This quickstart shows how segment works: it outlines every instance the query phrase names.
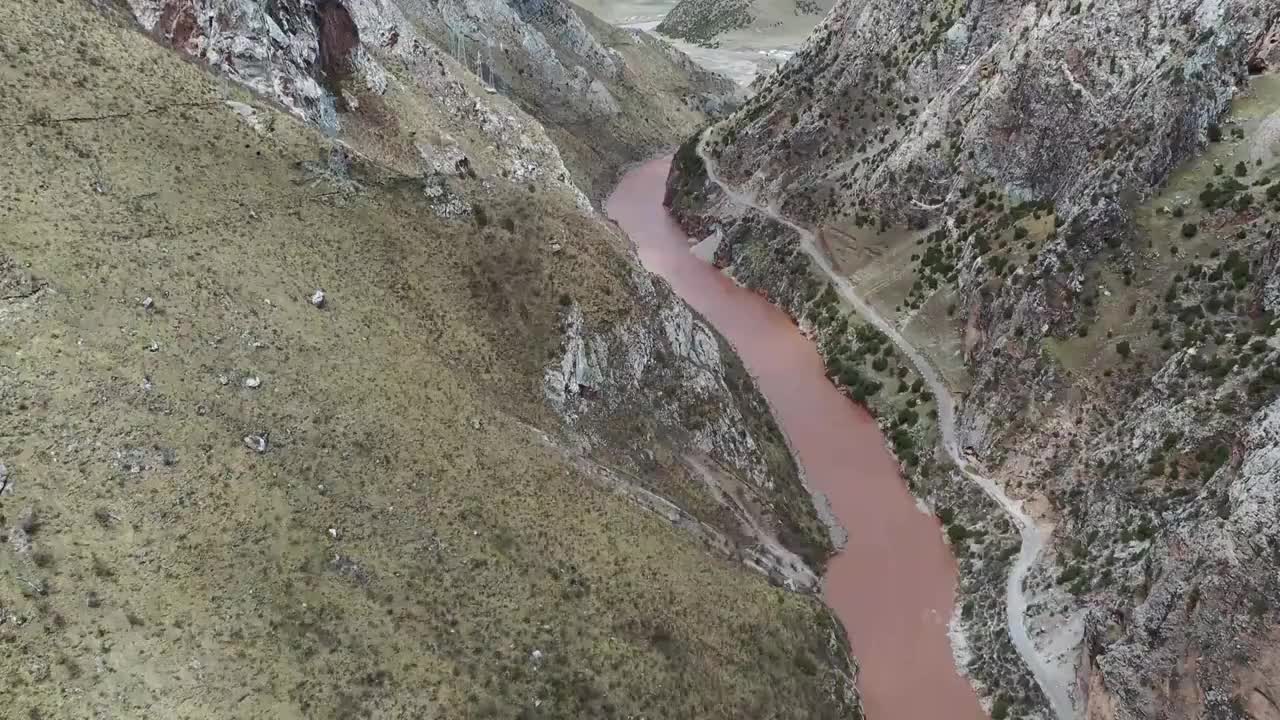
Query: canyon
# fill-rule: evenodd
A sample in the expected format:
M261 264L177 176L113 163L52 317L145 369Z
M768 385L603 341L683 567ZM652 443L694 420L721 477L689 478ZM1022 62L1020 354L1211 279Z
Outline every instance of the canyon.
M784 313L759 296L736 285L711 264L693 256L682 228L667 216L662 203L670 159L657 159L629 171L606 204L606 210L636 244L644 266L662 278L731 343L758 384L798 460L810 489L819 494L848 533L846 546L829 563L822 585L822 597L844 624L859 662L859 689L867 717L985 717L973 691L955 669L946 629L952 614L955 567L936 520L918 511L872 418L842 395L827 379L817 350ZM919 692L921 683L931 691Z
M0 7L0 161L0 667L0 704L26 717L508 717L1280 719L1280 241L1280 0L1045 2L634 0L317 0L16 0Z

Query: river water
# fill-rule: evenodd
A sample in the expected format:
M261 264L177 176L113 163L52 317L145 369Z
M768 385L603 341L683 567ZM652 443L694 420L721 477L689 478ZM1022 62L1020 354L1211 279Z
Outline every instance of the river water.
M670 157L651 160L626 174L607 202L606 212L631 238L646 269L662 278L733 344L774 409L776 420L784 429L813 489L829 496L833 512L850 533L847 548L830 561L823 585L823 598L843 622L861 667L859 685L869 720L982 720L986 717L971 686L956 670L946 629L953 610L956 567L936 519L919 511L886 447L874 419L830 384L815 346L799 332L788 316L758 295L740 287L712 265L692 255L687 237L662 206Z

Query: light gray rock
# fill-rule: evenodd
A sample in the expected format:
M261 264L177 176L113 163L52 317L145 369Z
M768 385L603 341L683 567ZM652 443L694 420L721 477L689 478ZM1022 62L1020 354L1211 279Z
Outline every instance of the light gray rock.
M242 439L245 446L256 453L262 454L268 451L268 439L266 433L254 434L247 435Z

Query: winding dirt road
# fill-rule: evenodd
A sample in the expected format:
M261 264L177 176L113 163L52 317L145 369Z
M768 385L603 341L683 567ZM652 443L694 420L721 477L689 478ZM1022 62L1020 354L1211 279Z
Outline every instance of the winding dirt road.
M901 334L897 328L856 292L849 280L836 272L830 261L818 248L815 236L811 231L781 215L776 209L730 187L720 176L715 161L706 151L707 131L698 143L697 152L704 164L709 180L714 183L735 203L763 213L799 233L803 250L828 278L841 298L850 304L861 317L885 334L903 354L907 356L936 398L944 449L959 471L999 504L1020 530L1021 550L1008 576L1006 605L1009 633L1016 649L1050 702L1051 708L1059 720L1074 720L1075 712L1068 685L1047 659L1041 656L1030 636L1026 622L1027 600L1024 590L1025 579L1043 551L1048 535L1021 509L1021 504L1010 497L963 454L956 430L955 401L940 375L928 359Z

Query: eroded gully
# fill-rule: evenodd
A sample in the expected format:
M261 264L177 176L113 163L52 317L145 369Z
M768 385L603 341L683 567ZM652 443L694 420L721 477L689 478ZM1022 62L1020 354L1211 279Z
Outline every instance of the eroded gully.
M823 598L845 625L860 666L859 686L867 715L874 720L978 720L986 717L971 686L956 670L946 629L954 607L956 566L934 518L919 511L882 439L876 421L830 384L815 346L798 331L786 314L689 252L688 238L662 206L670 157L634 167L622 180L607 202L607 213L633 239L645 268L663 278L734 345L772 406L777 422L782 426L813 490L827 494L835 516L849 531L848 546L829 563L822 590Z

